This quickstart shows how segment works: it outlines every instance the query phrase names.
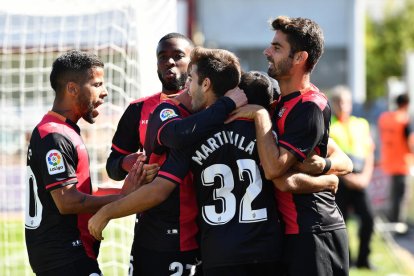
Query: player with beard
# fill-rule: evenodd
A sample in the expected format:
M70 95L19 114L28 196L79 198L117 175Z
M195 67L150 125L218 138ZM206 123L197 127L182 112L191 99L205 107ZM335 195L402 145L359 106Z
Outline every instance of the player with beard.
M303 18L292 18L281 16L270 22L275 33L270 46L263 52L269 62L268 74L279 82L281 96L277 101L271 118L266 110L259 106L244 106L233 115L237 117L246 117L255 119L258 150L266 177L277 183L277 178L286 173L297 161L301 162L314 151L322 157L326 157L330 123L331 111L327 98L317 87L310 82L310 74L323 52L323 34L319 26L311 20ZM279 210L285 223L285 246L284 255L289 275L348 275L349 267L348 242L345 224L341 213L335 202L335 195L329 192L322 192L299 195L276 190L276 194ZM322 173L326 173L332 170L328 159ZM277 144L272 134L272 124L278 140Z
M123 195L92 196L92 186L89 171L89 161L87 151L80 135L80 129L77 124L78 120L82 118L92 125L99 114L97 107L104 103L104 99L108 94L104 84L104 65L96 56L78 51L71 51L55 59L49 79L55 92L55 98L52 109L43 118L33 131L30 141L27 157L27 186L25 227L26 242L30 264L34 272L38 275L97 275L101 273L96 259L98 255L100 242L94 239L88 232L87 223L92 214L104 205L122 197ZM122 191L122 195L135 189L133 183L126 181ZM144 163L140 162L138 170L142 169Z
M117 129L112 140L111 152L107 160L106 169L109 177L115 180L123 180L131 169L143 150L147 128L148 119L151 111L161 102L169 98L173 98L183 90L188 77L187 69L190 59L190 53L194 46L192 41L187 37L179 33L168 33L159 40L156 51L157 61L157 73L162 85L162 90L159 92L147 97L141 98L130 103L121 118L118 124ZM137 237L136 233L139 228L139 214L137 214L134 239L131 251L129 275L132 275L138 272L137 265L138 254L139 254L135 238Z
M187 71L188 64L190 60L189 55L194 45L192 41L184 35L177 33L169 33L159 40L156 52L157 58L157 73L162 85L162 90L154 95L138 99L130 103L121 118L118 124L117 129L112 140L111 152L107 160L106 169L109 177L115 180L123 180L140 154L137 152L143 150L149 114L161 101L175 96L183 90L188 76Z

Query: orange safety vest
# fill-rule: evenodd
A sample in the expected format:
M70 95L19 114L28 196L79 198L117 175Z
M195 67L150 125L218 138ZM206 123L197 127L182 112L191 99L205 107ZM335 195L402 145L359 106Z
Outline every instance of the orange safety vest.
M412 158L408 144L408 141L405 133L405 129L409 121L408 113L397 111L385 112L380 115L378 122L378 128L381 144L381 157L380 161L381 167L386 173L393 174L408 174L410 163Z

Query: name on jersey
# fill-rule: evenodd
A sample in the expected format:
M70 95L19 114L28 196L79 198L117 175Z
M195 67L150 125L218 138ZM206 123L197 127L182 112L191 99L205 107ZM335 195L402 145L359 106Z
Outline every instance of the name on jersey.
M51 175L57 174L65 171L65 167L62 156L61 152L55 149L48 151L46 155L46 162L48 170L48 173Z
M250 141L246 141L245 137L233 131L221 131L216 133L211 137L205 140L207 141L201 145L199 149L195 151L193 157L192 155L192 160L201 165L203 164L203 160L206 160L209 156L209 155L222 146L227 144L231 144L239 149L248 153L252 155L256 144L256 140Z
M169 108L168 108L161 110L160 115L161 122L162 121L164 121L170 118L173 118L178 116L173 109Z

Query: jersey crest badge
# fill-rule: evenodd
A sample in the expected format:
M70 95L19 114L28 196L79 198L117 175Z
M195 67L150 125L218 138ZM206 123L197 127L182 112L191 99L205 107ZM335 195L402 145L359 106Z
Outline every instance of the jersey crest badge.
M47 152L46 157L46 162L48 170L48 173L51 175L57 174L65 171L65 167L62 156L61 152L57 150L54 149Z
M167 108L168 109L163 109L160 113L160 117L161 121L164 121L168 119L173 118L178 116L173 109Z
M278 114L278 118L279 116L281 118L286 110L287 108L286 107L283 107L279 110Z

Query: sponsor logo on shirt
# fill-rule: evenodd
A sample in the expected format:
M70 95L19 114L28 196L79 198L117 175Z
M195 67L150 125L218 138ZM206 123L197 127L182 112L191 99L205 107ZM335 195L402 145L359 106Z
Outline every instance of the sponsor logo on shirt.
M176 117L178 116L173 109L166 108L168 109L163 109L160 113L160 117L161 121L164 121L171 118Z
M168 229L167 232L168 235L173 235L178 234L178 229Z
M53 149L54 150L50 150L46 155L46 162L49 174L52 175L60 173L65 171L65 166L62 157L62 153L61 155L60 151Z
M77 247L82 246L82 241L80 240L74 240L76 241L72 241L72 245L73 247Z

